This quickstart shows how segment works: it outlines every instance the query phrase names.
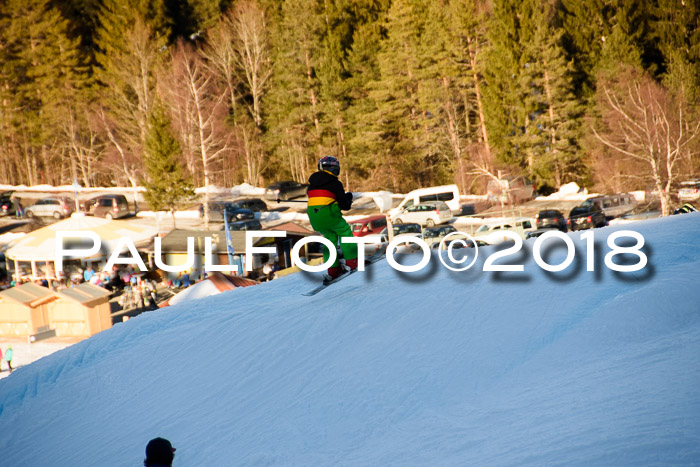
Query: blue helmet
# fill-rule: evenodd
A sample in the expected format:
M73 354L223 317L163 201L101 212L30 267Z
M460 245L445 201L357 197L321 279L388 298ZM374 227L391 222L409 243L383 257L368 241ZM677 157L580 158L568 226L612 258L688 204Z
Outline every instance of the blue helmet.
M318 169L324 171L330 172L336 176L338 176L340 171L340 164L337 158L332 156L324 156L319 160L318 165Z

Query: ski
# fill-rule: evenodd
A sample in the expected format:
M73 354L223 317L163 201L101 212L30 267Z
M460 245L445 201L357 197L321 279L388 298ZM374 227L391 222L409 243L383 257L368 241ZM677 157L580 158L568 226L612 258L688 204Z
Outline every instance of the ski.
M348 271L337 277L329 281L325 281L320 285L308 292L301 294L304 296L312 296L320 292L329 286L344 279L358 271L358 269L354 269L356 270ZM369 265L378 261L384 257L384 253L376 253L370 257L365 259L365 266Z

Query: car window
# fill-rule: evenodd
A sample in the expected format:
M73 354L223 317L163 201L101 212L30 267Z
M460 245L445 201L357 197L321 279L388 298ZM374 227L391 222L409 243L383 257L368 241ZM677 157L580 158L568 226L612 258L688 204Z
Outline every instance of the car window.
M371 227L373 230L378 228L386 226L386 219L379 219L371 222Z
M528 229L532 228L531 222L529 221L524 221L522 224L523 228Z

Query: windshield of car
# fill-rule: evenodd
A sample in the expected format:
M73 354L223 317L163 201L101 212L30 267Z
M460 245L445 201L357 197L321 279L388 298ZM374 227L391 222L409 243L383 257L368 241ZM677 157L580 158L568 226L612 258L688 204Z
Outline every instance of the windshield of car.
M583 215L587 215L589 211L588 207L584 206L580 206L582 207L577 207L572 210L570 215L573 216Z
M485 232L489 230L489 225L485 224L483 225L482 225L475 231L478 232Z
M423 233L423 237L426 238L434 238L439 236L440 232L438 229L424 229Z
M363 224L359 223L351 223L350 225L352 229L353 232L357 232L361 230Z

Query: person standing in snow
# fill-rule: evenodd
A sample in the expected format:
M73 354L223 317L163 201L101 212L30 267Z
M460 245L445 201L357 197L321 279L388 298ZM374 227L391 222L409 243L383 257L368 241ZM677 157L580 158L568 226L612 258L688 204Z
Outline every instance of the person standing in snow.
M325 156L318 161L318 171L311 175L309 179L307 212L312 227L335 245L343 237L353 237L352 230L341 214L341 210L350 210L353 199L352 193L345 192L343 184L338 178L340 171L340 165L338 159L332 156ZM357 269L357 245L353 243L340 243L346 267L350 270ZM328 270L328 276L333 279L339 276L344 272L342 267L337 260ZM326 262L329 258L330 253L324 245L323 255Z
M160 437L150 440L146 447L146 457L144 461L144 466L149 467L171 467L174 458L174 454L176 450L168 440Z
M11 363L13 356L13 351L12 346L8 346L8 347L5 353L5 357L4 358L8 365L10 373L12 373L13 369L11 365Z

